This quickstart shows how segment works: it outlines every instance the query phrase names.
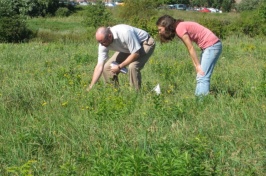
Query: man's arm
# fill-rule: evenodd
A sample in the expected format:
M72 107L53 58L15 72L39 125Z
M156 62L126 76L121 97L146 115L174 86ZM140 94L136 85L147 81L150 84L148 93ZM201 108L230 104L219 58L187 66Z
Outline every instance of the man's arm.
M128 66L128 65L136 60L137 60L138 56L139 58L139 53L138 51L135 53L133 53L128 56L127 59L123 61L123 62L118 65L111 68L111 71L115 73L118 73L119 72L121 68Z
M86 90L89 91L90 91L90 90L99 79L103 71L104 65L104 63L98 63L95 68L94 71L92 79L90 85L88 86Z
M112 68L111 67L111 71L115 73L119 73L120 69L127 66L131 63L138 59L139 55L139 51L141 48L141 43L140 45L138 38L137 40L137 35L131 30L122 31L124 32L124 37L123 39L127 45L127 47L131 54L121 63L118 65Z

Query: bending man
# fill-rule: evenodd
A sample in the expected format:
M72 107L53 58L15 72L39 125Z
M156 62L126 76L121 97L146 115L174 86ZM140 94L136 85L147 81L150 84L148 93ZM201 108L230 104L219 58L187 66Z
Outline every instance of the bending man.
M96 39L99 43L98 52L98 62L94 70L93 76L90 84L87 88L87 91L89 91L99 79L102 73L105 81L107 83L118 81L118 75L122 68L128 67L129 78L130 80L130 85L138 91L141 87L141 70L149 59L153 52L155 48L155 42L153 38L145 31L128 25L120 24L112 27L101 27L97 29L96 35ZM106 62L108 56L109 50L116 51L112 57ZM111 64L114 60L118 65L111 66Z

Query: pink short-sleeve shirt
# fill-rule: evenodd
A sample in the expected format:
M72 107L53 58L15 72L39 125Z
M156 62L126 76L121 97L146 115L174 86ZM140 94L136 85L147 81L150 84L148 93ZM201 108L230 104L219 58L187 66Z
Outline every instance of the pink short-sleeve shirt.
M195 22L191 22L187 21L189 22L181 22L177 25L176 29L176 33L181 39L184 34L188 34L189 38L190 36L191 41L195 42L201 49L204 49L210 46L211 46L219 41L219 38L211 31L207 28Z

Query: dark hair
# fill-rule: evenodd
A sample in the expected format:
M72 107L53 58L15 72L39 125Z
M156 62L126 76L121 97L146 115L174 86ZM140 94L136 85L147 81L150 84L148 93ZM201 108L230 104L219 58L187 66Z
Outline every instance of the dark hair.
M163 15L165 16L162 16L157 20L156 25L159 26L164 27L165 29L165 33L160 35L160 38L161 42L167 42L173 40L173 37L174 39L176 33L175 29L178 24L179 23L185 20L178 19L178 20L168 15Z

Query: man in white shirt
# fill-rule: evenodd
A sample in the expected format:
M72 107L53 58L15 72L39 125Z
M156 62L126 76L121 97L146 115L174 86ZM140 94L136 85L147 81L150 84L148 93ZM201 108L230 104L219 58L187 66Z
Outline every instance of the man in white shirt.
M134 87L138 91L141 87L141 70L144 66L152 54L155 48L155 42L153 38L145 31L128 25L120 24L112 27L101 27L97 29L96 35L96 39L99 43L98 52L98 62L94 70L93 76L90 84L87 88L87 91L89 91L99 79L102 73L105 81L107 83L118 81L118 77L117 76L123 67L128 67L128 72L130 80L130 85ZM112 57L107 61L108 57L109 50L116 51ZM118 65L111 66L111 64L114 60Z

